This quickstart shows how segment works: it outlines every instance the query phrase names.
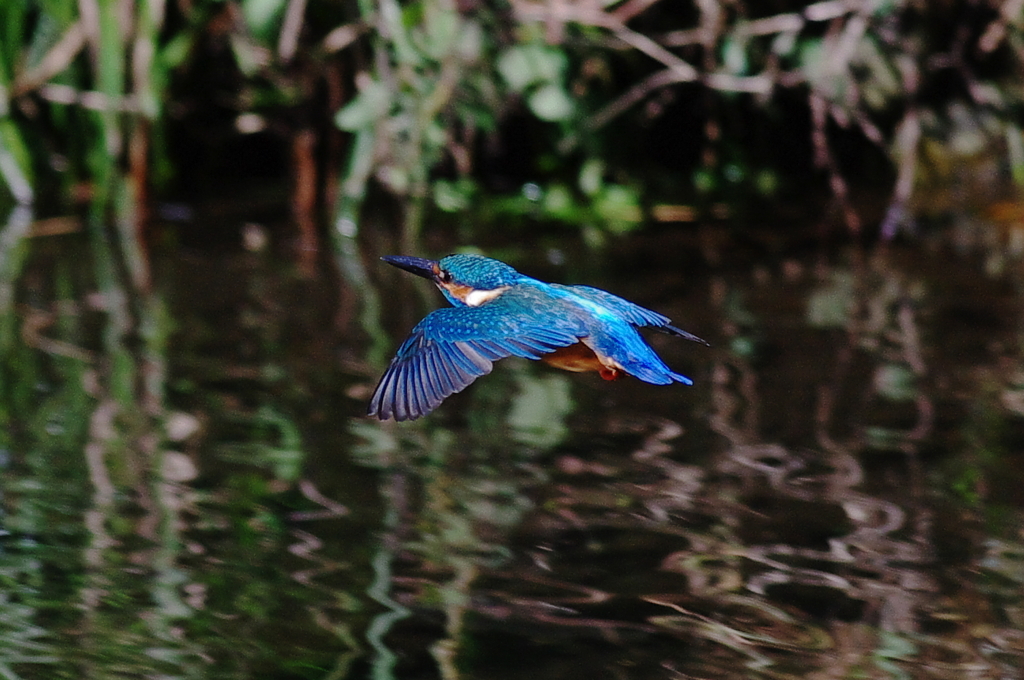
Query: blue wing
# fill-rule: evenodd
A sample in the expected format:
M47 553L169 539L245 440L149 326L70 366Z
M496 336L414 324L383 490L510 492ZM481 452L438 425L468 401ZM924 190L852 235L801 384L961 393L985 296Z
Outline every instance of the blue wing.
M672 325L669 318L659 313L636 304L603 290L587 286L579 285L566 286L555 284L549 284L555 287L567 291L606 307L614 312L630 324L637 327L653 327L671 334L706 345L706 341L693 334Z
M425 415L434 409L447 397L462 390L477 378L490 372L494 361L510 356L537 359L559 348L575 344L587 331L582 319L570 306L533 290L514 288L493 301L481 306L438 309L427 316L414 328L409 338L403 343L382 377L371 399L368 414L382 419L411 420ZM542 315L536 312L537 308L546 310Z

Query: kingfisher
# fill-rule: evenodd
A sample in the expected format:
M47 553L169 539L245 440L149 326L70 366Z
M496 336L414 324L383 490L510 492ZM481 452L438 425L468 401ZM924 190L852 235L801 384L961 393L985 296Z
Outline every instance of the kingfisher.
M649 327L706 345L705 340L672 325L669 318L600 289L586 286L546 283L522 274L501 261L477 255L456 253L437 260L408 256L383 256L385 262L432 281L452 306L435 310L418 323L398 351L381 378L370 401L368 415L398 421L412 420L430 413L447 397L464 389L477 378L491 372L494 361L511 356L539 360L558 368L575 372L597 371L604 380L616 380L626 373L651 384L692 383L692 379L672 371L635 330L640 327Z

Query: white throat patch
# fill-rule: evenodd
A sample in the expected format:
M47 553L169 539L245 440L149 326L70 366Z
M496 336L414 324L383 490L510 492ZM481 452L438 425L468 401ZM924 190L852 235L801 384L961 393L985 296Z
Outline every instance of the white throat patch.
M475 289L466 294L464 301L468 306L475 307L495 299L508 290L511 286L503 286L491 290Z

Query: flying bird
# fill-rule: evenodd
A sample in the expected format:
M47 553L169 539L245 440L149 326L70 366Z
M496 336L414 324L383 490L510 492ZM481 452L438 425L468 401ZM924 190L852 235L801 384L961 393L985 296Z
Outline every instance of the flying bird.
M522 274L503 262L478 255L454 254L437 261L412 256L383 256L385 262L433 281L453 307L435 310L418 323L400 348L380 380L371 399L368 414L382 419L412 420L430 413L447 397L466 388L475 379L490 372L495 361L512 355L540 361L565 370L577 372L595 371L608 381L628 374L652 384L693 383L687 376L673 372L635 330L639 327L649 327L707 345L704 340L672 325L667 317L602 290L587 286L546 283Z

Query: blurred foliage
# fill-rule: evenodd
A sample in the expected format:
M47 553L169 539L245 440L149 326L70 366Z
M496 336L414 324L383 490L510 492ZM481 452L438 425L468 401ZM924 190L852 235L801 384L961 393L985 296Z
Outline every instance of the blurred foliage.
M1018 120L1024 93L1019 76L1024 60L1024 10L1017 1L840 0L772 3L631 1L601 4L513 0L504 6L462 5L452 0L347 0L205 0L131 3L108 0L13 0L0 5L0 183L11 198L25 204L54 191L89 202L94 231L104 230L101 217L114 218L129 269L140 283L146 283L143 234L149 195L177 173L189 173L189 149L174 148L173 126L201 128L226 117L236 138L265 132L291 146L297 190L319 194L316 210L333 214L338 247L358 234L365 201L375 187L399 200L404 248L414 249L429 210L460 212L473 202L504 215L581 226L593 245L643 224L648 205L655 220L687 221L720 203L789 190L805 198L807 175L823 178L854 231L863 219L850 204L847 177L872 175L895 185L881 233L890 237L913 220L915 186L944 175L943 166L964 153L984 152L999 158L1004 177L1024 177L1024 145ZM309 130L316 130L312 147L297 142ZM307 198L296 198L297 210L311 210ZM871 159L888 157L889 171Z
M768 151L791 152L778 136L737 135L775 117L807 140L803 148L843 201L863 137L891 158L897 185L889 230L910 220L912 189L971 170L954 160L991 155L1021 174L1020 101L1021 3L777 2L768 16L752 2L510 3L500 9L427 0L404 2L6 0L0 3L0 178L18 203L0 234L0 585L0 672L6 677L366 677L410 677L428 643L443 677L457 677L455 661L541 663L587 630L621 658L566 653L577 674L649 661L650 672L724 677L717 667L776 660L781 668L833 668L836 654L819 646L818 630L852 641L850 671L893 675L968 646L973 666L948 664L949 676L999 667L982 653L1005 653L1008 678L1020 669L1021 551L1017 463L1006 441L1021 423L1024 377L1001 369L974 408L971 377L992 360L1018 363L1019 333L978 323L937 286L976 292L977 272L949 260L926 288L886 263L796 266L786 280L803 292L772 285L770 269L714 282L706 325L721 325L704 415L686 397L630 391L570 395L570 378L511 361L427 422L398 426L354 418L369 388L362 364L341 377L310 290L284 290L252 272L261 260L174 258L167 312L159 295L135 295L147 282L143 207L194 148L173 149L170 127L206 123L197 106L213 101L235 135L297 139L321 123L319 142L347 141L346 159L324 152L318 182L342 251L354 243L374 192L401 199L405 247L413 249L432 210L572 225L595 245L640 227L656 200L694 202L701 211L753 187L767 195L781 186ZM1000 510L1006 526L960 563L936 562L936 549L980 534L969 516L936 517L930 495L946 489L964 515L974 508ZM25 205L61 213L70 207L42 200L53 192L73 198L87 234L27 240L38 229ZM648 183L653 169L638 129L667 155L679 154L678 182ZM963 588L963 604L941 612L932 579ZM798 595L812 588L824 606L797 622ZM794 622L810 629L802 648L779 635ZM920 475L933 449L956 462ZM670 130L682 126L695 148L682 155ZM552 654L514 645L535 635ZM685 219L701 213L676 207L656 213ZM1000 319L1019 307L986 300ZM1019 276L1019 260L1006 255L1001 270ZM950 645L930 649L914 628ZM866 602L862 613L844 611L846 599ZM712 456L707 469L679 460ZM715 596L744 589L743 601Z

